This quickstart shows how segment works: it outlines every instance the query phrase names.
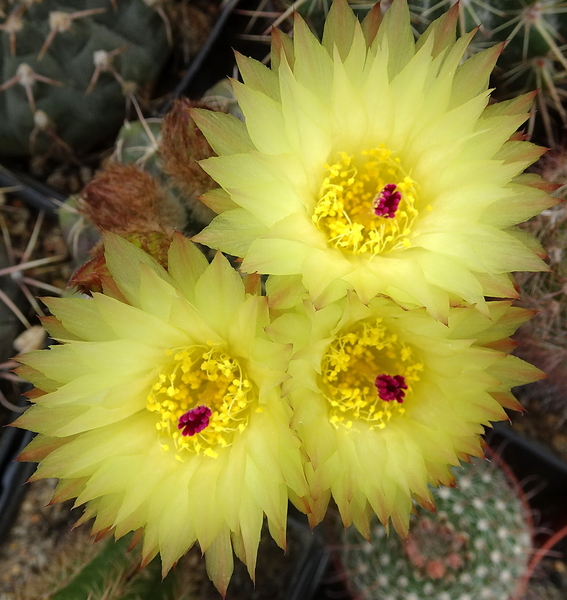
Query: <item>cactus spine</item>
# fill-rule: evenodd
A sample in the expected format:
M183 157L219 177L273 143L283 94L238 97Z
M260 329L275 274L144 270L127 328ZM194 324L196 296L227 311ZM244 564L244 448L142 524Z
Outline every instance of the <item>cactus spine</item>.
M144 0L22 0L13 4L4 6L7 16L0 29L0 154L12 156L46 152L55 148L62 152L87 151L106 137L117 131L124 117L126 96L154 81L169 52L166 27L163 18Z

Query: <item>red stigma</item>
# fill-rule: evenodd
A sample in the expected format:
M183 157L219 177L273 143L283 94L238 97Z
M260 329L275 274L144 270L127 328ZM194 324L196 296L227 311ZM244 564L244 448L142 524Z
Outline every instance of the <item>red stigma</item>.
M396 184L386 184L374 199L372 207L375 215L390 218L394 218L402 197L400 192L396 190Z
M405 395L405 391L408 387L403 376L399 375L392 376L385 374L379 374L375 380L375 384L380 399L384 401L391 401L395 400L399 403L402 403Z
M182 429L182 436L192 436L200 432L208 426L211 414L211 409L205 405L200 405L188 411L179 418L178 429Z

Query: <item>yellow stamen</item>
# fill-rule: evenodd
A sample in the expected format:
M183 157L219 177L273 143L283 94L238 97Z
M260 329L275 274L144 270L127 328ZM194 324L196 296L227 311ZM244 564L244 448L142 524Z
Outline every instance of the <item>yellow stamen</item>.
M248 423L250 407L253 397L250 393L252 386L244 374L237 360L218 347L191 346L164 352L168 359L159 370L157 381L152 387L148 396L146 407L149 411L159 413L159 419L156 423L156 428L161 436L169 442L173 441L172 448L177 459L182 460L187 451L208 456L214 458L218 457L218 448L229 446L232 442L235 433L244 431ZM179 418L190 410L201 405L209 406L211 413L208 425L201 431L191 436L181 435L178 429ZM170 445L161 440L161 447L166 451L170 450Z
M334 164L326 165L326 173L312 218L313 222L319 229L327 234L329 243L339 249L355 254L380 254L411 246L411 231L418 214L416 206L417 196L417 184L403 169L399 158L383 145L364 151L358 156L351 156L343 152L339 155ZM379 194L387 184L395 184L397 190L401 195L401 200L393 218L387 218L375 215L373 204Z
M414 356L413 349L405 343L399 340L397 335L389 331L383 324L381 318L374 321L361 323L353 330L336 337L326 351L321 364L323 389L330 406L329 418L333 425L351 428L354 420L366 421L373 428L383 429L392 417L404 414L406 401L411 401L412 386L419 380L423 365ZM375 381L378 374L401 375L407 385L404 403L381 400L376 389Z

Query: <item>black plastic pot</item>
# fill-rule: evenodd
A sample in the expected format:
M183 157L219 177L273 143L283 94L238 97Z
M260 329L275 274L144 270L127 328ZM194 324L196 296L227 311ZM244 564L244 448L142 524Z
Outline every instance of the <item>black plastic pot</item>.
M284 600L311 600L320 588L320 584L329 562L330 552L318 527L312 532L309 528L303 515L297 515L291 514L288 520L288 528L294 528L300 532L304 540L303 551L298 559Z
M539 526L544 527L556 532L567 525L567 464L549 452L544 446L539 443L529 440L515 431L509 424L499 423L486 436L487 442L493 451L500 455L513 471L521 485ZM567 550L567 544L564 539L559 545L557 549Z
M2 541L12 525L26 490L25 483L35 470L36 465L32 463L23 463L14 461L23 448L30 442L34 435L32 432L22 430L14 428L5 428L0 435L0 542ZM14 413L11 420L16 419L19 413Z

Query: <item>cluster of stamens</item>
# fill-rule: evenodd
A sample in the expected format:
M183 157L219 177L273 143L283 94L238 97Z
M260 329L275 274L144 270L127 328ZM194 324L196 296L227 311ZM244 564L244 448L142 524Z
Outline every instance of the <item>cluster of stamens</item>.
M362 322L354 329L335 338L328 348L322 360L322 388L330 405L330 421L336 426L342 425L350 429L355 421L364 421L372 428L383 429L393 416L405 414L404 399L411 396L413 386L419 380L423 365L415 358L412 348L400 339L396 333L389 331L380 318L370 322Z
M247 426L252 398L250 382L246 379L238 362L221 348L197 346L165 351L168 358L158 372L158 380L153 386L147 398L147 409L160 415L156 427L160 435L162 448L168 452L173 444L176 458L182 461L184 452L202 453L216 459L219 448L231 445L235 432L242 432Z
M378 254L412 246L410 238L413 225L418 215L416 204L417 193L416 184L402 167L400 159L382 144L380 147L363 151L358 156L341 153L333 164L325 164L326 172L312 218L313 222L319 229L327 234L329 243L339 249L356 254Z

